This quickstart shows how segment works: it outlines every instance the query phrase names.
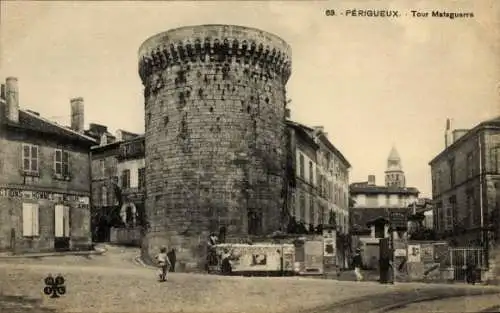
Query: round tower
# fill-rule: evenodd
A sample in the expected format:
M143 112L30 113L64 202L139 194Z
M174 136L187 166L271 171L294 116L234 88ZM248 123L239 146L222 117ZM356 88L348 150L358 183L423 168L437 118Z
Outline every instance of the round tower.
M139 49L139 73L144 86L145 110L146 190L146 213L149 225L143 239L142 250L144 258L151 257L163 245L176 249L180 270L204 266L205 242L210 232L222 232L228 237L243 237L273 232L280 227L283 198L283 182L285 159L285 118L286 98L285 85L291 75L291 49L285 41L275 35L251 28L228 25L201 25L178 28L158 34L146 40Z

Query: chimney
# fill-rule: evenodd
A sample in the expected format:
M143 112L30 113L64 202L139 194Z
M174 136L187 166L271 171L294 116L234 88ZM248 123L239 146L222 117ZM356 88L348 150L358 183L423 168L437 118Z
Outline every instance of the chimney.
M285 111L285 118L288 119L291 117L291 113L290 109L286 108Z
M74 98L70 100L71 108L71 129L77 132L83 133L84 129L84 99L81 97L77 97L79 98Z
M123 131L119 129L118 129L115 134L116 140L116 141L120 141L124 140L123 135Z
M89 130L92 132L94 132L100 137L102 134L107 132L107 126L102 125L94 123L90 123L89 126Z
M445 148L448 148L453 142L452 130L451 119L448 118L446 121L445 138Z
M100 146L107 145L108 141L107 143L107 135L108 134L104 133L100 136L100 140L99 144Z
M6 98L6 107L5 114L8 120L17 124L19 120L19 98L18 85L18 81L16 77L7 77L6 80L5 94Z
M376 182L375 175L368 175L368 185L371 186L375 186L376 184Z
M324 132L324 127L322 126L314 126L313 128L315 132Z

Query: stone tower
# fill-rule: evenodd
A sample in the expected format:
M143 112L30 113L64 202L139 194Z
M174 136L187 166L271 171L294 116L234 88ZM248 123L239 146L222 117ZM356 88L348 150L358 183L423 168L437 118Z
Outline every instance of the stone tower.
M400 188L406 187L405 176L402 167L401 159L395 147L393 146L390 152L387 162L387 168L385 172L385 182L387 187L393 186L396 187L402 187Z
M228 25L201 25L178 28L158 34L146 40L139 49L139 73L144 86L145 110L146 194L145 206L149 227L143 238L142 251L145 258L151 257L162 245L176 249L180 270L204 266L205 244L210 232L224 231L227 237L245 237L249 234L263 234L273 232L280 227L283 198L283 177L285 161L285 120L286 98L285 85L291 74L291 50L288 44L277 36L257 29Z

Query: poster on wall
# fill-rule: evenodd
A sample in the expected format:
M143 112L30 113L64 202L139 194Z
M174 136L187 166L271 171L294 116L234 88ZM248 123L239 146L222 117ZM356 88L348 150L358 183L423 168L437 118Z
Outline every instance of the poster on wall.
M267 256L264 254L253 254L252 257L252 266L265 265L267 264Z
M425 244L421 246L421 261L425 263L433 263L434 261L434 248L432 244Z
M335 256L335 243L333 239L324 239L324 253L323 255L327 257L331 257Z
M420 245L408 245L408 262L416 263L421 262L421 249Z
M394 256L397 257L405 257L406 255L406 249L396 248L395 251Z
M323 233L323 256L326 257L332 257L336 255L336 232L332 230L324 230Z
M305 270L309 272L320 273L323 271L323 261L324 255L323 246L323 242L319 240L313 241L306 241L304 246L305 250L305 263L304 261Z

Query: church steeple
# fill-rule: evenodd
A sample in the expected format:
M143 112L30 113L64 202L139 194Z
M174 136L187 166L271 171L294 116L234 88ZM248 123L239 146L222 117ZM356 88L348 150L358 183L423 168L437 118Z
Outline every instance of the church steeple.
M389 156L387 160L387 168L385 172L385 178L386 186L388 187L392 186L397 187L406 187L405 176L402 167L401 159L398 152L394 145L390 152Z

